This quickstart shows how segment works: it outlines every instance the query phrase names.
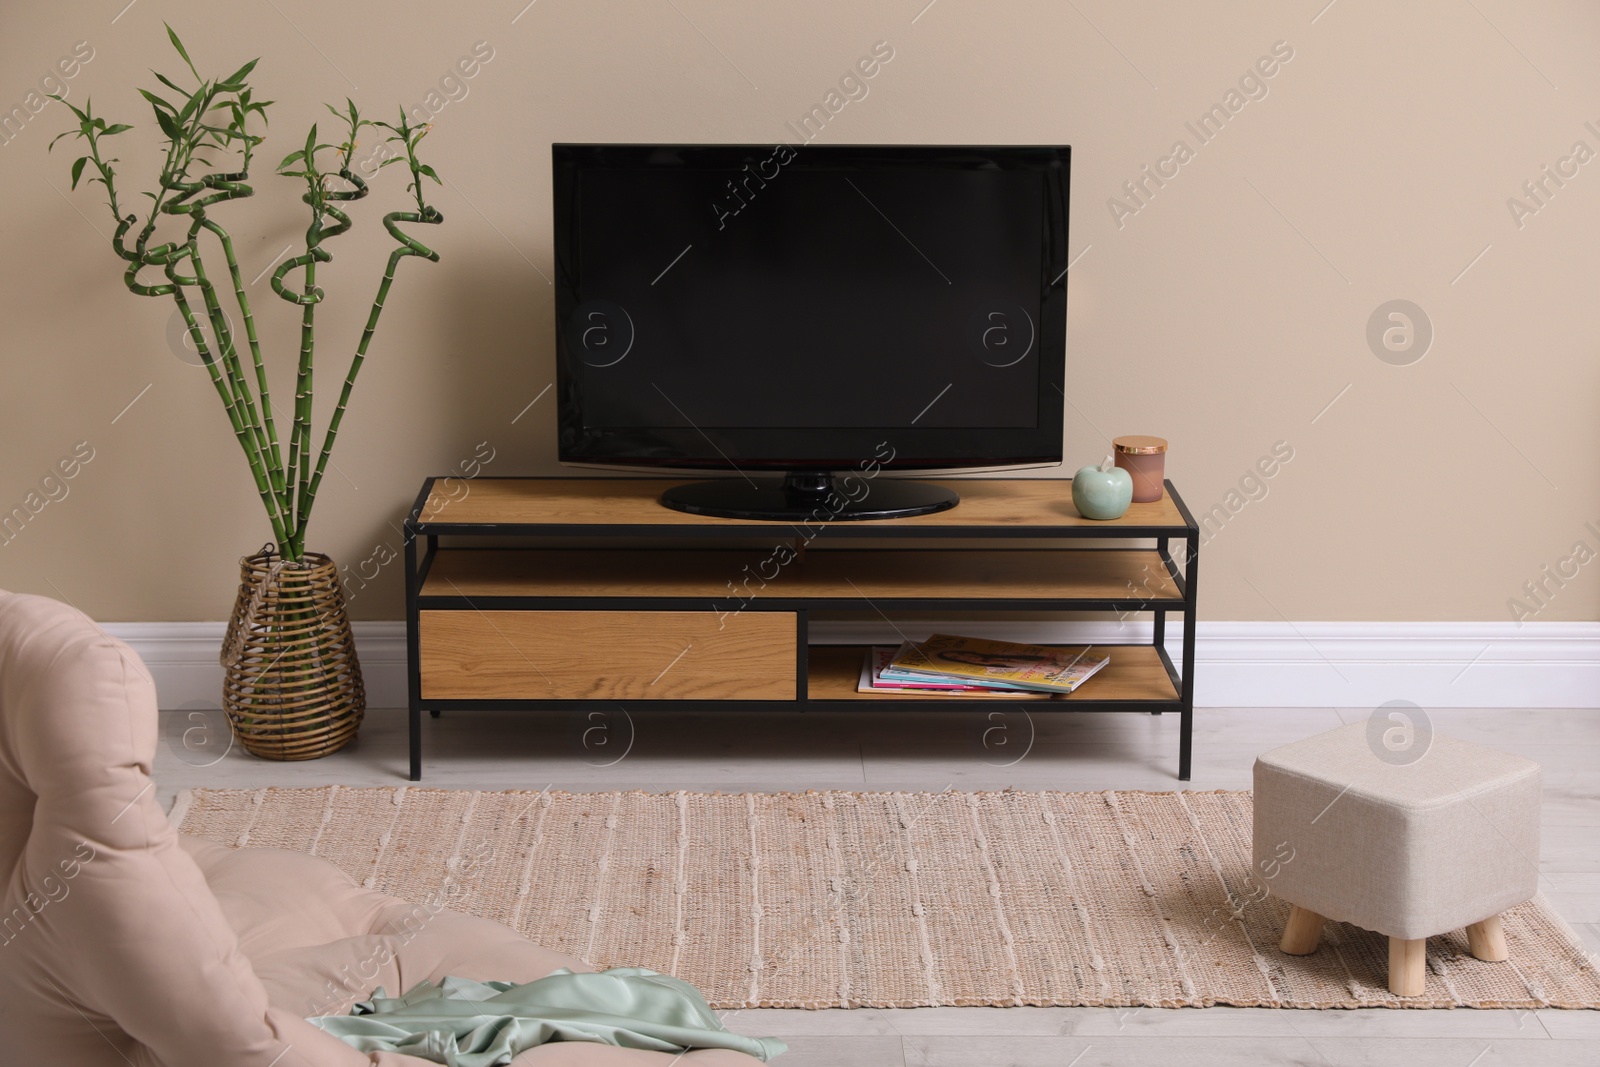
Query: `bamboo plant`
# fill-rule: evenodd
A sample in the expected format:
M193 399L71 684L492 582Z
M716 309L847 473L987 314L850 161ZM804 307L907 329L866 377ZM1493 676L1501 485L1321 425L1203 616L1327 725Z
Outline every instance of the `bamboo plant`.
M269 101L256 99L247 80L259 60L252 60L225 78L202 78L177 34L168 26L169 39L196 84L192 90L157 72L165 97L141 88L164 140L165 154L147 213L123 213L109 140L133 128L93 115L91 100L81 110L55 95L78 119L77 127L58 135L87 141L88 151L70 166L73 190L91 167L90 183L102 183L116 225L112 248L125 263L125 287L138 296L173 299L222 403L235 436L246 457L282 559L291 564L303 561L308 521L357 376L367 354L400 260L414 255L437 263L439 255L399 228L399 223L440 224L444 216L425 200L423 178L441 182L433 168L419 161L417 149L429 126L411 124L402 109L395 124L365 119L349 98L343 111L325 104L344 129L339 144L318 143L318 126L312 125L302 147L285 156L276 173L303 181L311 217L302 253L283 262L270 279L273 293L300 308L300 334L293 409L285 443L280 439L253 313L229 232L208 213L218 204L254 195L248 182L253 153L263 142ZM379 167L403 162L409 168L416 209L390 212L381 222L396 241L316 454L313 450L315 315L326 294L316 281L317 265L332 260L324 242L347 232L353 224L343 205L368 196L368 184L350 168L362 128L384 129L397 148ZM251 366L247 370L220 288L230 284ZM157 241L156 230L164 219L186 229L181 238ZM225 283L208 269L219 252L228 272ZM146 273L159 267L164 282Z

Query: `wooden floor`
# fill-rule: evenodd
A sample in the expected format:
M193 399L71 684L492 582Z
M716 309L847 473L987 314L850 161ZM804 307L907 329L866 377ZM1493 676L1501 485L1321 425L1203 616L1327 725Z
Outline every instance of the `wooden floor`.
M774 791L816 789L1176 789L1177 717L1043 712L1010 705L949 713L861 712L748 716L634 714L632 734L620 712L611 723L548 714L461 712L425 721L425 786L484 789ZM738 1032L785 1037L792 1047L779 1067L1091 1067L1098 1064L1241 1065L1484 1067L1600 1064L1600 1012L1548 1011L996 1008L732 1012L725 1021ZM1435 729L1533 758L1546 770L1541 891L1600 953L1600 711L1432 711ZM180 741L185 730L205 729L204 717L166 712L155 773L167 803L180 788L282 785L399 785L407 780L404 714L371 711L356 743L334 757L302 764L270 764L233 751L209 767ZM1249 788L1251 762L1259 751L1365 717L1368 709L1202 710L1196 714L1194 789Z

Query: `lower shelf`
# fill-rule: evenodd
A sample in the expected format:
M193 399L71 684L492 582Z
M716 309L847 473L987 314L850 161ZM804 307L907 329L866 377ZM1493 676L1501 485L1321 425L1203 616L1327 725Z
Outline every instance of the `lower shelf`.
M1149 645L1097 646L1097 650L1108 653L1111 661L1073 693L1064 697L1047 694L1022 693L978 696L860 693L857 688L867 650L866 646L833 646L813 645L808 650L808 698L812 700L921 701L960 699L974 701L1054 701L1066 703L1077 701L1177 701L1178 694L1155 647Z

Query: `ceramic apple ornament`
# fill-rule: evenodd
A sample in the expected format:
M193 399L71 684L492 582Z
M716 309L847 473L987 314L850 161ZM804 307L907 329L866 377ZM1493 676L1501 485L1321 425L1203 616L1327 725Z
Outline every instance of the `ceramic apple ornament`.
M1072 481L1072 500L1079 513L1086 518L1100 520L1121 518L1129 508L1133 495L1133 481L1128 471L1116 466L1113 457L1108 455L1100 466L1086 466L1078 470Z

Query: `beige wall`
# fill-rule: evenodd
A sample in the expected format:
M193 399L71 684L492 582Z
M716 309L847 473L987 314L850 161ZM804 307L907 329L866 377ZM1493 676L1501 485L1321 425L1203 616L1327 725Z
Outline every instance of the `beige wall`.
M295 147L323 102L355 94L369 112L417 102L479 40L495 51L464 97L443 107L425 147L442 176L441 264L405 262L311 525L313 545L353 564L387 542L424 474L445 472L489 441L492 473L555 473L551 396L511 421L553 379L548 146L554 140L773 142L880 39L895 56L818 142L1067 142L1074 147L1070 283L1068 451L1072 467L1099 459L1115 433L1159 433L1172 440L1169 471L1197 512L1219 503L1280 440L1295 456L1220 529L1206 550L1202 613L1211 619L1509 620L1507 600L1583 542L1600 551L1600 373L1593 312L1600 287L1600 162L1580 166L1538 211L1515 220L1506 201L1580 142L1600 151L1600 12L1582 5L1341 0L1317 17L1322 0L1191 5L940 0L914 20L925 1L778 3L717 0L540 0L513 23L521 1L255 4L144 0L115 17L121 0L87 4L6 3L0 11L0 107L24 106L37 80L82 40L94 51L68 87L112 118L152 126L132 87L173 68L161 20L178 26L202 67L222 74L257 54L259 92L275 100L266 163ZM205 372L175 357L166 336L172 307L122 290L97 189L64 196L70 152L44 153L69 116L51 103L0 146L0 509L20 503L82 441L94 456L0 553L0 587L63 596L106 621L225 618L238 557L270 536ZM403 200L401 171L387 169L324 273L323 382L331 382L358 334L387 246L377 218ZM256 200L221 210L252 276L304 231L294 184L260 167ZM1407 367L1380 362L1365 340L1369 315L1392 298L1421 306L1436 334L1426 357ZM1186 129L1279 42L1293 54L1208 144ZM1108 201L1184 139L1195 152L1145 205L1116 219ZM256 304L286 397L297 318L262 282ZM1595 619L1600 608L1600 564L1581 567L1536 619ZM401 578L395 564L352 605L358 618L399 617ZM130 194L153 160L143 129L120 142Z

